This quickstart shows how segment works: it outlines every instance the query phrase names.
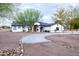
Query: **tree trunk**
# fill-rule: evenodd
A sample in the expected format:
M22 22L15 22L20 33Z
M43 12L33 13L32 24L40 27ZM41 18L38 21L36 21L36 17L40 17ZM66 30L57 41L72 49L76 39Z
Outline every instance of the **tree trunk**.
M34 26L32 26L31 32L34 32Z

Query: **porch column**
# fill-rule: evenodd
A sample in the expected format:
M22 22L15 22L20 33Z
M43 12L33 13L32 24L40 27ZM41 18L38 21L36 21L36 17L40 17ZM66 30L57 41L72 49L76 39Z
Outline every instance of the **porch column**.
M38 26L38 32L40 32L40 26Z

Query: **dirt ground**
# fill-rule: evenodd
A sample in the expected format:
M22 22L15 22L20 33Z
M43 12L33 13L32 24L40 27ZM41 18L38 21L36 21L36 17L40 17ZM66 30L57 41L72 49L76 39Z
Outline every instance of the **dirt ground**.
M57 35L53 35L46 37L49 41L50 39L50 42L41 43L33 44L23 44L24 50L24 55L27 56L79 56L79 35L75 34L77 35L66 35L68 34L60 35L62 34L59 35L55 34ZM0 49L3 48L16 48L18 46L19 42L19 40L24 36L26 36L34 33L19 33L5 32L0 32Z
M0 32L0 48L16 48L19 44L19 40L24 36L26 36L30 34L31 33L26 34L28 33L18 33L6 32Z
M63 35L59 34L60 35L55 34L57 35L54 35L46 37L48 39L52 41L50 42L43 43L33 44L27 44L29 45L24 44L24 51L25 51L24 55L31 56L79 56L79 35L66 35L68 34Z

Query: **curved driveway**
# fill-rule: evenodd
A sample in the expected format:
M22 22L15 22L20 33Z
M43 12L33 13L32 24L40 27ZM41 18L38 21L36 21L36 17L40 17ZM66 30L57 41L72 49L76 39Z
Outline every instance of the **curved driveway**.
M24 37L20 40L22 40L22 43L30 44L35 43L48 42L51 40L47 40L45 37L50 35L63 34L72 34L71 32L66 32L68 33L44 33L34 34ZM75 33L72 33L74 34L79 34L75 32Z
M51 34L47 33L41 33L39 34L33 34L22 38L22 43L29 43L27 44L31 43L29 44L34 43L39 43L44 42L48 42L50 40L45 39L46 36Z

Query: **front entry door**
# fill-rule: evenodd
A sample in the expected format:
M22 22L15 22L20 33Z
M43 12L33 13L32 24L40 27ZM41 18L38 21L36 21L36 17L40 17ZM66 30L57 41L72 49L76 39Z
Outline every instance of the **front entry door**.
M37 32L38 30L38 25L34 25L34 32Z

